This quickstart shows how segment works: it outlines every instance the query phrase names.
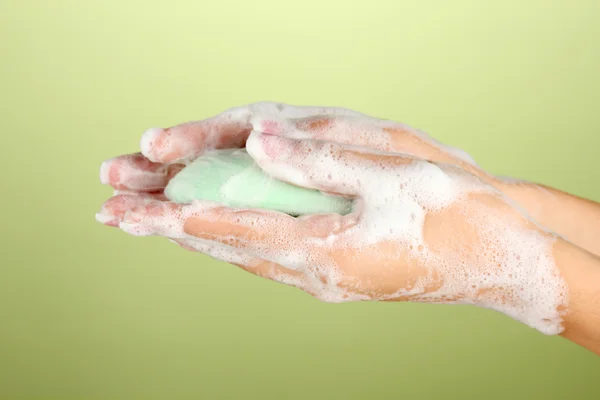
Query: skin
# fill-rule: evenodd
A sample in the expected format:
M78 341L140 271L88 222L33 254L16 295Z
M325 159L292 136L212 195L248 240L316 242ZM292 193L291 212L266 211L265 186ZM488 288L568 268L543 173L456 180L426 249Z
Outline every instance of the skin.
M466 154L440 143L412 127L338 108L296 107L273 103L259 103L228 110L214 117L165 129L151 129L142 136L141 153L114 158L101 165L101 181L119 191L104 204L97 218L106 225L118 227L133 235L163 235L188 250L201 252L236 265L252 273L299 288L320 299L331 302L362 300L467 303L495 309L545 332L545 321L559 315L562 336L600 354L600 247L595 239L600 233L600 205L539 185L497 178L482 170ZM182 167L209 149L244 147L266 173L292 184L359 199L357 209L350 216L316 215L295 218L266 210L237 210L203 202L181 205L168 202L161 190ZM539 283L511 280L511 276L529 275L528 268L536 268L535 261L528 262L532 250L524 250L518 255L522 263L498 264L494 254L508 254L525 241L547 248L560 278L553 284L568 294L568 301L559 302L553 311L524 299L519 293ZM423 211L422 241L414 241L406 231L375 238L368 229L394 221L410 221L409 204ZM415 169L442 179L428 185L427 180L403 182L403 190L380 195L378 190L385 182L398 183L407 176L415 176ZM439 208L427 203L425 193L442 196L456 189L457 195ZM318 163L329 156L336 167L325 171ZM523 314L540 314L540 320L524 320ZM505 241L517 234L521 239L512 246ZM486 271L492 271L492 282L482 278ZM356 179L358 171L367 171L364 180ZM481 239L490 236L504 239L490 242ZM416 193L413 199L402 197L404 192Z

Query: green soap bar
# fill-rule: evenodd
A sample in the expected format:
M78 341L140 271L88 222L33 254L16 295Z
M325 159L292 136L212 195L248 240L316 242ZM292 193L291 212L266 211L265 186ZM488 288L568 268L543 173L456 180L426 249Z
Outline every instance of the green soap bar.
M165 190L165 194L169 200L179 203L189 203L195 200L206 200L223 204L229 207L238 208L258 208L275 210L296 216L308 214L333 213L344 215L350 212L353 204L352 200L323 194L319 191L298 187L275 179L269 176L262 171L244 149L228 149L214 151L202 156L187 166L172 179Z

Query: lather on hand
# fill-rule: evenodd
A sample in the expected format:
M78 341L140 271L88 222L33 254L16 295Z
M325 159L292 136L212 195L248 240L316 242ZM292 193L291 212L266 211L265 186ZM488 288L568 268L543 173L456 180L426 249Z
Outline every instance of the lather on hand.
M465 303L495 309L546 334L559 334L600 353L600 307L599 302L600 263L587 233L577 236L576 217L565 224L543 212L553 202L568 204L583 222L599 218L599 205L555 191L549 193L532 184L503 181L481 170L466 153L441 144L421 132L402 124L370 117L348 110L335 108L295 107L273 103L259 103L232 109L207 120L147 131L141 140L142 154L123 156L105 162L101 169L102 181L124 192L106 201L97 219L135 235L162 235L170 238L186 248L205 253L270 279L296 286L320 299L333 302L360 300L401 300L448 303ZM181 205L166 201L162 189L183 166L209 149L245 147L262 170L275 178L298 186L357 199L355 210L348 215L326 214L292 217L275 211L235 209L204 201ZM592 228L600 232L600 223Z

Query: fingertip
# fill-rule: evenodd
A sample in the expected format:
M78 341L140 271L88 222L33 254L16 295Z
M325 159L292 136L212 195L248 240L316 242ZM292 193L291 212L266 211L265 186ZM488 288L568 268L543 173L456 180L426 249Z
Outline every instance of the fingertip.
M164 129L155 127L147 130L143 133L140 143L140 148L143 155L153 162L158 162L160 161L155 151L164 132Z
M264 158L265 154L262 148L261 140L262 132L256 130L252 130L246 142L246 150L249 155L256 161Z
M100 180L101 184L103 184L108 185L110 181L110 164L111 160L107 160L102 163L100 169Z
M292 148L291 141L283 137L267 134L257 131L252 131L246 144L246 149L249 155L255 159L255 161L267 159L267 160L284 159L290 155Z

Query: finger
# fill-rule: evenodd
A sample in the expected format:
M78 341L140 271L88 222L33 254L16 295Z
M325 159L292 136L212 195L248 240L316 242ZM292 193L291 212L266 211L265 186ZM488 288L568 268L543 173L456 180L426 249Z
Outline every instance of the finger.
M332 142L372 148L380 151L389 152L405 153L417 157L442 163L476 165L473 159L463 151L440 143L426 133L407 125L391 121L348 115L335 116L329 115L318 115L296 119L275 118L268 116L258 115L253 117L251 121L254 130L269 134L284 136L295 139L308 139Z
M140 144L141 151L147 158L155 162L164 164L180 162L184 163L194 160L206 150L212 149L235 148L242 148L250 131L247 119L242 116L230 119L222 115L210 119L177 125L166 129L158 128L151 128L143 134Z
M304 118L285 119L262 115L256 115L251 120L253 129L263 133L301 140L317 140L366 147L381 151L396 151L391 135L383 130L392 123L388 121L365 118L358 116L344 116L316 115ZM406 133L412 128L404 127Z
M220 204L206 201L195 201L191 203L184 204L180 204L168 201L149 200L137 205L126 211L119 226L122 230L133 235L140 236L162 236L174 239L195 239L184 230L184 226L187 220L193 217L202 218L207 221L217 221L223 214L224 207Z
M280 264L295 270L302 269L309 263L317 259L319 251L326 248L329 244L333 243L332 239L337 237L358 223L358 212L347 215L329 214L309 215L298 218L294 218L284 214L262 210L239 210L227 208L219 208L210 213L204 213L187 219L184 226L184 231L188 234L200 239L215 242L246 251L256 255L261 258Z
M180 124L166 129L156 128L149 129L143 134L140 145L143 153L148 159L159 163L188 162L194 160L206 150L243 147L252 127L250 123L251 116L256 114L267 115L284 118L299 118L317 114L330 115L362 115L347 109L337 108L293 106L280 103L268 102L261 102L246 106L233 108L209 119Z
M125 232L138 236L158 235L176 239L193 239L235 248L254 256L280 264L292 269L299 269L304 267L311 256L316 256L317 247L314 241L326 242L332 235L347 229L356 223L356 218L334 214L297 219L285 214L266 210L241 210L228 208L213 204L209 205L199 202L184 205L168 202L153 201L136 207L126 212L119 226Z
M247 151L264 171L275 178L303 187L350 196L360 196L373 187L385 184L385 173L414 162L414 158L397 154L379 152L365 148L345 146L336 143L307 140L295 140L280 136L269 135L254 131L246 144Z
M167 200L163 194L138 193L140 194L120 194L112 197L104 203L100 210L96 215L96 220L105 225L114 227L118 227L126 212L133 208L158 200Z
M185 166L181 165L167 165L152 162L141 154L131 154L113 158L102 163L100 170L100 179L103 184L107 184L118 190L149 192L164 189L169 181L173 177Z

